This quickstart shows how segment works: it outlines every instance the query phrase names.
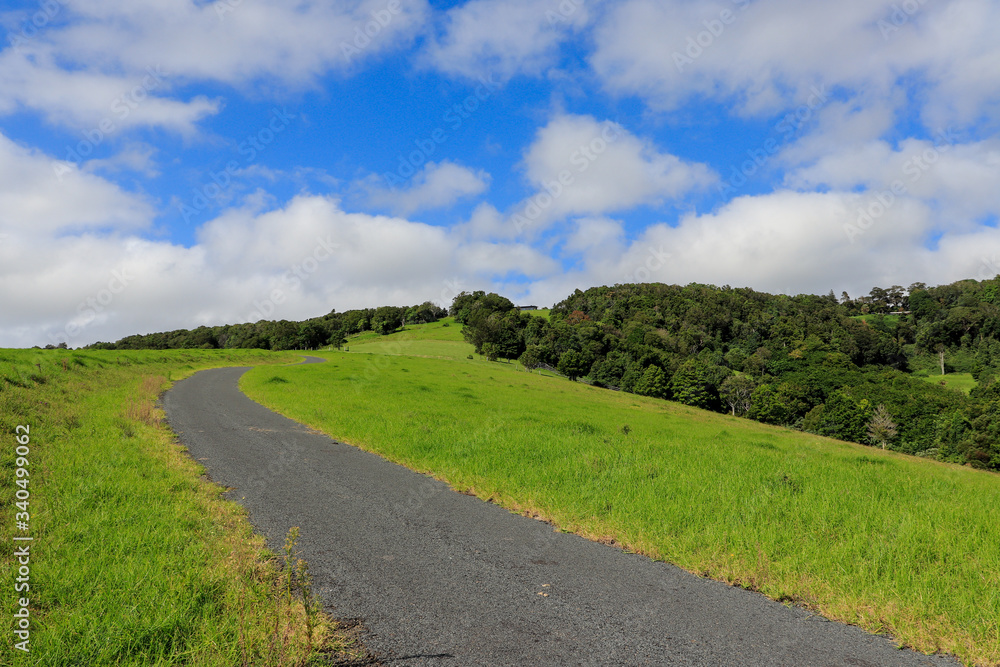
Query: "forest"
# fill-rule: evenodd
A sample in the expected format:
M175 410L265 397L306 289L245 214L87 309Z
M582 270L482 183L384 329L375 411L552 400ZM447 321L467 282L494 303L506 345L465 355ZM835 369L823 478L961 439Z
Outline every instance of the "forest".
M366 331L388 334L407 324L430 322L449 314L464 325L463 336L486 358L517 360L528 370L546 366L575 381L659 398L794 429L984 469L1000 470L1000 309L1000 276L986 281L967 280L931 288L922 283L873 289L868 295L775 295L749 289L706 285L624 284L577 290L552 308L548 319L518 309L507 297L481 291L457 295L448 311L429 302L408 308L389 306L330 314L302 322L270 321L126 337L116 343L97 343L92 347L108 349L236 348L307 349L329 344L340 347L351 335ZM943 385L937 378L965 374L973 386L967 392Z

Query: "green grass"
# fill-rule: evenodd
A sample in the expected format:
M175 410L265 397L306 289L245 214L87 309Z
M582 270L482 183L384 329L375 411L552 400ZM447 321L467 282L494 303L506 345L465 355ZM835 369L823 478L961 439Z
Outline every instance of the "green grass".
M272 364L297 360L294 355L244 351L99 352L0 350L0 463L5 481L0 490L7 519L0 528L0 559L4 564L4 591L0 611L9 620L15 611L13 536L27 534L14 528L15 431L21 423L30 427L29 459L30 591L31 654L15 650L9 631L0 651L0 663L34 665L181 665L303 664L307 657L302 608L282 603L277 590L282 575L260 536L254 535L241 507L220 497L223 489L201 477L204 471L176 443L153 401L168 384L201 368L228 365ZM317 634L314 641L335 644Z
M869 322L878 318L883 317L886 324L895 324L900 321L901 315L888 315L868 314L864 315L852 316L852 319L856 319L865 322Z
M546 518L562 528L674 563L695 573L758 590L775 599L802 603L830 617L894 635L900 643L926 652L951 651L970 664L1000 665L1000 476L791 431L661 401L512 370L509 365L352 353L327 353L328 364L250 371L241 385L252 398L306 424L507 507ZM274 376L288 382L264 382Z
M550 319L550 309L546 308L540 308L533 311L523 311L531 315L537 316L547 320Z
M977 384L971 373L950 373L944 376L938 375L917 375L926 381L959 391L967 395Z
M445 318L434 323L407 326L401 330L387 336L381 336L372 332L368 332L349 338L345 346L353 353L369 353L426 357L442 359L465 359L469 355L474 353L474 347L464 341L461 331L463 326L455 323L453 318Z

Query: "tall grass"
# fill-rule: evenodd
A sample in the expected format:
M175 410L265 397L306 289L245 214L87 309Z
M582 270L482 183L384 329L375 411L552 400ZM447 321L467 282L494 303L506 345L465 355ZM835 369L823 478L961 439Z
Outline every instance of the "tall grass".
M953 652L969 664L1000 665L1000 476L791 431L670 403L511 370L509 366L394 356L328 353L329 364L250 371L242 387L253 399L329 434L450 482L453 487L548 519L564 529L666 560L699 574L761 591L774 599L795 602L874 632L890 633L902 644L926 652Z
M14 650L9 637L0 648L2 664L47 665L300 665L321 654L345 648L330 619L318 618L302 597L287 600L280 592L282 563L253 532L241 507L220 497L223 490L202 477L204 471L176 443L154 401L172 376L175 380L207 366L286 363L296 357L256 352L93 352L0 350L0 464L5 480L0 493L13 520L14 431L17 424L30 424L31 627L31 653ZM0 554L5 565L1 612L10 620L14 609L12 521L5 520L0 531Z

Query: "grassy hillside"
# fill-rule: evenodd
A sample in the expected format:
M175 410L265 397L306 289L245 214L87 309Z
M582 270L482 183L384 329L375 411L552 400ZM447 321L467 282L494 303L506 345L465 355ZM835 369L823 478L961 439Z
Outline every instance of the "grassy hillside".
M509 365L404 356L407 350L426 350L415 333L408 349L400 338L396 355L358 354L361 346L351 345L351 353L327 353L329 364L257 369L244 376L243 389L254 399L325 432L452 483L453 487L550 520L561 528L636 550L704 575L759 590L775 599L801 602L828 616L894 635L901 643L927 652L952 651L970 664L1000 664L1000 476L777 428L662 401L516 371ZM371 344L392 345L394 336Z
M408 325L400 331L389 336L382 336L370 331L349 337L345 345L351 352L359 352L427 357L443 359L464 359L475 351L473 346L465 342L461 332L463 326L455 323L453 318L445 318L434 323L414 325Z
M5 513L0 539L5 594L0 609L6 619L13 619L21 596L28 598L29 654L15 648L10 632L0 646L0 665L171 665L302 664L308 653L301 607L282 603L277 562L251 530L241 507L221 498L221 488L202 477L204 471L179 448L153 401L173 381L206 367L297 362L295 355L250 351L93 352L0 350L0 463L5 481L0 487ZM28 588L15 596L15 549L29 544ZM334 650L343 643L324 626L312 641Z
M385 337L370 331L350 337L343 348L346 353L384 356L406 356L458 361L461 360L478 364L488 364L493 367L504 366L514 370L524 371L523 366L517 361L506 360L490 363L481 355L476 355L473 345L464 341L462 334L462 325L455 323L454 318L448 317L433 323L407 326L402 330ZM545 370L536 370L535 374L551 377L561 377L556 373ZM365 370L369 375L377 364L373 363ZM535 313L543 311L529 311Z

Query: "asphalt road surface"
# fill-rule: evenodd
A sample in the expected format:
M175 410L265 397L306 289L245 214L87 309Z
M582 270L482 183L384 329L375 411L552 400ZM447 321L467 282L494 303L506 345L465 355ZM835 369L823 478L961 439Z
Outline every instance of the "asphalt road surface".
M239 391L236 382L246 367L202 371L176 384L163 398L168 420L193 457L205 465L212 480L233 489L228 495L247 507L251 523L278 549L291 526L302 529L299 543L324 602L335 618L360 620L366 630L364 642L387 665L482 666L629 665L849 666L862 667L958 665L954 659L897 649L889 640L767 599L761 595L697 577L678 568L555 530L549 525L453 491L444 484L306 428L255 403Z

